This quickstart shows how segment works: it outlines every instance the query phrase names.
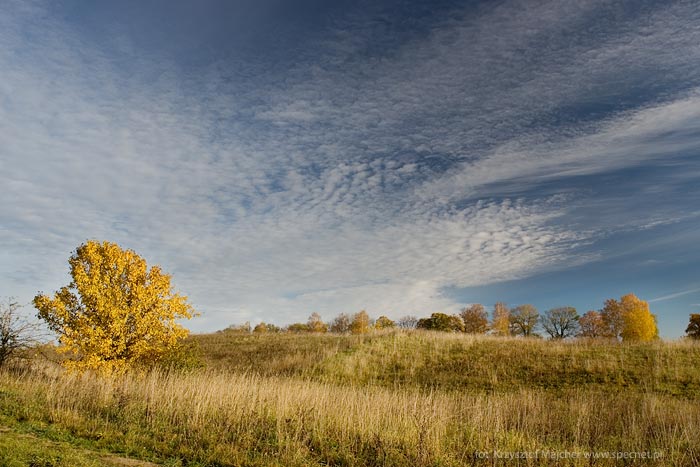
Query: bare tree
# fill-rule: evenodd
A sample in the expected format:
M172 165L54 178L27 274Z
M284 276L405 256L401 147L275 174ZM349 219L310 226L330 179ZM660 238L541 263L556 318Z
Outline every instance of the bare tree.
M542 320L542 325L545 331L549 334L552 339L563 339L574 336L578 333L579 327L579 316L575 308L571 307L560 307L546 311Z
M330 326L330 331L334 333L342 334L350 332L350 327L351 319L349 315L345 313L341 313L335 317Z
M13 358L20 356L22 351L34 345L37 341L37 334L39 327L38 323L33 323L21 317L19 313L20 305L11 299L7 299L5 303L0 303L0 367L7 363Z
M415 329L417 325L418 321L417 317L411 315L407 315L402 317L398 319L397 324L399 328L406 329Z

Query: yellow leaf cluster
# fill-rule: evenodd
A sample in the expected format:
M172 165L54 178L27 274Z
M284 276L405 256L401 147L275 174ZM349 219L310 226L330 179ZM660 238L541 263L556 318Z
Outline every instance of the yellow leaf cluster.
M370 330L370 320L369 316L365 310L362 310L354 315L352 320L350 324L350 330L352 334L367 334Z
M492 331L495 335L502 336L506 336L510 335L510 312L506 305L501 302L497 302L494 307L493 319L491 327Z
M622 297L619 303L622 310L623 323L621 334L622 339L626 341L650 341L658 338L658 332L656 318L650 311L648 303L638 298L633 294L629 294Z
M192 318L193 310L186 297L171 292L170 276L162 272L158 266L148 268L145 260L131 250L123 250L116 243L89 241L77 248L69 260L72 282L55 293L53 298L40 294L34 298L34 304L43 320L59 335L60 350L71 355L65 365L80 371L91 369L108 373L121 372L134 365L152 364L177 347L182 339L187 336L188 330L177 323L177 319Z

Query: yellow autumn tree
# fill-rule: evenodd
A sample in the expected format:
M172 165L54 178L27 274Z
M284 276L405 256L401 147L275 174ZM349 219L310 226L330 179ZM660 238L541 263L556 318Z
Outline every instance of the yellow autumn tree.
M493 318L491 326L491 330L494 335L501 336L506 336L510 335L510 311L504 302L498 302L494 305Z
M324 323L319 313L313 312L309 317L307 323L308 331L314 333L324 333L328 332L328 324Z
M393 328L397 325L394 321L387 317L382 315L378 318L374 324L375 329L380 330L385 329L389 329Z
M630 293L621 297L620 301L613 299L606 300L605 305L600 314L606 329L605 332L608 337L621 338L625 341L649 341L658 338L658 332L656 318L650 311L648 303L642 300Z
M188 330L177 323L177 319L190 318L195 314L186 297L172 292L169 275L162 272L158 266L148 268L145 260L131 250L123 250L116 243L89 241L78 247L69 260L72 282L54 294L53 298L39 293L33 300L39 316L59 337L59 351L69 355L65 366L80 371L91 369L107 373L118 373L137 365L151 365L177 350L182 339L188 335Z
M633 294L628 294L620 298L620 305L623 311L623 324L621 334L622 339L626 341L649 341L658 338L658 330L655 316L650 312L648 302L638 298Z
M350 324L350 330L352 334L367 334L370 330L370 320L369 316L365 310L362 310L354 315Z

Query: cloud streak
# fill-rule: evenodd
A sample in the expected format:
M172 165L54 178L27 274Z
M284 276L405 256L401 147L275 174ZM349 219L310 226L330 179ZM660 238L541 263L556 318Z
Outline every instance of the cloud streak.
M670 300L683 296L695 293L700 292L700 288L696 288L694 289L686 290L679 292L659 297L652 299L647 302L651 303L659 302L663 301Z

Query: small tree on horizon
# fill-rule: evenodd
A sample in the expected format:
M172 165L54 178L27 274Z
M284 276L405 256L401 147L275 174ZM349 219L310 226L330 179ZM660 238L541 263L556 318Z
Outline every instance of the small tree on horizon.
M574 336L578 333L579 327L579 316L575 308L571 307L561 307L547 310L542 319L542 326L552 339L563 339Z
M382 315L376 320L374 325L375 329L379 330L386 329L390 329L395 327L395 322L387 317Z
M624 326L624 311L620 303L615 299L606 299L603 309L599 312L605 327L605 333L607 337L611 337L616 339L621 338L621 334Z
M472 334L484 334L489 330L488 316L483 305L479 304L474 304L465 308L460 312L460 316L463 322L464 332Z
M606 325L609 337L620 338L624 341L649 341L658 338L658 329L656 321L656 316L650 312L648 302L642 300L631 293L621 297L620 301L613 299L606 300L604 309L600 313Z
M492 322L490 327L493 334L499 336L507 336L511 335L510 324L510 311L504 302L497 302L494 306Z
M690 314L689 323L685 331L687 336L692 339L700 339L700 314Z
M650 312L648 302L640 299L633 294L627 294L621 298L622 305L625 311L624 316L624 325L621 337L626 341L650 341L658 338L658 329L656 316Z
M309 332L309 328L307 323L293 323L286 326L285 329L287 332L296 333L305 333Z
M245 334L250 334L253 329L251 325L250 321L247 321L242 324L232 324L227 327L220 332L230 333Z
M351 319L349 315L345 313L341 313L334 318L330 325L330 331L334 333L343 334L350 332Z
M38 324L27 320L20 316L19 311L22 308L20 304L9 297L5 303L0 303L0 368L12 360L21 356L22 352L28 349L37 342L38 332Z
M536 308L532 304L518 305L510 311L510 328L513 335L519 335L525 337L535 336L535 330L537 326L539 318L539 314Z
M316 333L326 333L328 330L328 324L324 323L319 313L313 312L308 319L307 324L309 332Z
M594 310L590 310L579 318L579 328L578 337L591 338L599 338L607 336L607 330L600 312Z
M445 332L463 332L463 324L461 318L456 315L448 315L444 313L434 313L428 318L418 319L417 328Z
M362 310L354 315L350 324L350 330L352 334L364 334L369 333L371 324L369 316L366 311Z
M260 322L262 323L259 323L254 327L252 332L255 334L261 334L269 332L268 325L264 322Z
M399 328L408 330L416 328L418 322L418 318L412 315L407 315L398 319L397 324Z

